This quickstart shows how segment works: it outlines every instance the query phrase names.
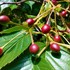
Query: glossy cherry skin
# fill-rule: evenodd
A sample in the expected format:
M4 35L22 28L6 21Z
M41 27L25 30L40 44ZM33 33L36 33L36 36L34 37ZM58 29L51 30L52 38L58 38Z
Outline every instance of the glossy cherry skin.
M55 6L57 4L57 0L52 0L52 2Z
M34 24L35 21L31 18L30 18L25 21L29 24L27 25L30 25Z
M65 10L60 13L62 15L60 16L66 17L67 11Z
M39 51L39 46L36 44L32 44L29 48L30 53L35 54Z
M52 51L57 53L60 52L60 46L56 43L51 43L50 46L50 48Z
M54 41L59 42L61 41L61 37L59 35L55 35L54 37Z
M49 32L51 28L52 27L48 24L45 24L41 29L41 31L45 34Z
M2 55L3 51L3 50L0 46L0 55Z
M9 22L10 20L8 16L4 15L3 15L1 16L0 17L0 22Z

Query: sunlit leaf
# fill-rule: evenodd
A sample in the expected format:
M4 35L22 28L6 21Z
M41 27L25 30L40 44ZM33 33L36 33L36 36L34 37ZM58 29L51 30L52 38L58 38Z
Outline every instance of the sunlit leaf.
M40 58L36 60L35 59L35 58L31 56L27 50L17 59L15 61L3 68L3 70L7 69L8 70L70 70L70 65L69 67L70 63L70 56L68 51L67 53L67 50L63 48L62 47L60 53L56 54L57 53L50 53L52 52L48 49L47 48L45 53L44 51L45 54L42 54ZM36 43L42 48L45 46L44 43L38 42Z

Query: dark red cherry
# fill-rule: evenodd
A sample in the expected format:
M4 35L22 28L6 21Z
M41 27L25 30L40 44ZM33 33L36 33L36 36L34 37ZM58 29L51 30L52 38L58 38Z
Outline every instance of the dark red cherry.
M3 48L0 47L0 54L1 56L3 52Z
M51 43L50 45L50 49L54 52L58 53L60 50L60 46L56 43Z
M57 4L57 0L52 0L52 2L55 6Z
M45 24L41 29L42 32L46 34L47 33L50 31L51 27L49 24Z
M3 15L1 16L0 17L0 22L9 22L10 20L8 16L4 15Z
M61 12L60 15L64 17L66 17L67 11L65 10Z
M32 44L29 48L30 53L35 54L39 51L39 46L36 44Z
M61 37L59 35L55 35L54 37L54 41L59 42L61 41Z
M25 21L29 24L27 25L30 25L34 24L35 21L31 18L30 18Z

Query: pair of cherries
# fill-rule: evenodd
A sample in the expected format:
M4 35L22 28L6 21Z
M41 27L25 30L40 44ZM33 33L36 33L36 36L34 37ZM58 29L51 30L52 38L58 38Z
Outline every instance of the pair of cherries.
M10 20L8 16L4 15L3 15L1 16L0 17L0 22L9 22ZM0 54L1 56L3 52L3 48L1 47L0 47Z
M64 9L61 13L60 11L60 15L63 17L66 17L67 13L66 9L65 11ZM57 3L57 0L51 0L54 5L58 4Z

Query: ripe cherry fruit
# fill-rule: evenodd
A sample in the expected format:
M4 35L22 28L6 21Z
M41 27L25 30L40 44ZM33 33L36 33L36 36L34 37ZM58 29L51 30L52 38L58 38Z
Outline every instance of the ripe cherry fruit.
M67 13L67 11L65 10L61 12L60 15L64 17L66 17Z
M56 43L51 43L50 45L50 49L54 52L58 53L60 50L60 46Z
M1 56L3 52L3 48L0 47L0 54Z
M57 4L57 0L52 0L52 2L55 6Z
M0 17L0 22L9 22L10 20L8 16L4 15L3 15L1 16Z
M48 24L45 24L41 29L41 31L45 34L49 32L51 28L52 27Z
M59 42L61 41L61 37L59 35L55 35L54 37L54 41Z
M36 44L32 44L29 48L30 53L35 54L39 51L39 46Z
M31 18L30 18L25 21L29 24L27 25L30 25L34 24L35 21Z

